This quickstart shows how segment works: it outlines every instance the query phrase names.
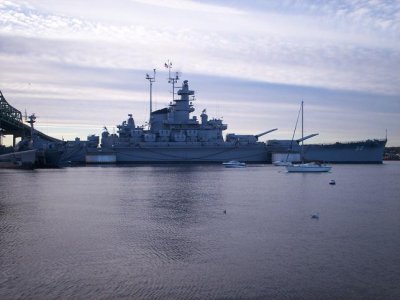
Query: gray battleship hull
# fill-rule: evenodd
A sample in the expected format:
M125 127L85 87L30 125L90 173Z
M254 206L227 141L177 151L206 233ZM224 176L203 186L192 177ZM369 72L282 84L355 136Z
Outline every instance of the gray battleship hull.
M263 143L251 145L229 145L225 144L210 146L187 144L169 146L165 145L149 145L145 143L139 146L133 146L106 148L92 148L80 147L70 148L65 151L63 157L64 163L75 163L79 164L90 163L199 163L203 162L218 163L232 160L236 160L251 163L271 163L276 152L286 157L285 153L290 152L290 157L299 157L301 151L297 144L289 151L284 142L279 147L280 141L276 140L273 146L267 146ZM328 144L314 144L304 145L304 159L307 161L320 161L330 163L363 163L380 164L383 160L383 154L386 141L376 140L368 140L368 141ZM88 155L92 158L88 162Z
M120 147L114 148L117 163L202 163L206 162L211 163L218 163L235 160L251 163L265 163L267 160L267 152L265 147L262 143L257 145L235 146L231 145L209 146L184 145L164 146L151 146L147 145L140 147Z
M312 144L304 145L304 159L308 161L319 161L331 163L365 163L378 164L382 163L384 150L386 144L386 140L369 140L365 141L344 143L324 144Z
M289 150L287 142L283 141L275 140L273 146L262 143L250 145L230 145L225 144L210 146L188 144L184 143L181 145L151 145L144 143L139 146L118 146L111 148L87 148L83 145L65 149L63 156L63 160L64 164L71 163L81 164L90 163L199 163L204 162L217 163L235 160L251 163L271 163L274 159L274 154L279 153L282 157L286 157L286 153L290 152L290 158L296 158L295 161L299 160L301 149L297 144ZM320 161L330 163L363 163L380 164L383 160L383 154L386 141L378 140L370 140L357 142L328 144L312 144L304 145L304 159L307 161ZM92 159L88 162L88 154Z

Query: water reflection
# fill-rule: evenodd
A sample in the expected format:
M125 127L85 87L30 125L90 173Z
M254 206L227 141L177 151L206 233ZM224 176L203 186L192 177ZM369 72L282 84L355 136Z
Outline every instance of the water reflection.
M2 203L2 199L0 199L0 217L6 214L6 208L5 204Z
M163 260L188 260L192 254L198 254L201 250L202 246L195 232L208 218L212 217L213 212L208 211L211 202L214 208L218 203L218 189L210 190L204 183L204 177L208 175L200 170L202 166L154 166L146 167L146 182L139 180L140 184L135 184L128 198L124 196L121 202L121 208L124 219L123 224L135 224L136 243L142 246L143 252L150 256ZM125 238L131 241L132 237L130 230L124 228ZM140 233L136 228L141 228ZM136 210L140 208L140 213Z

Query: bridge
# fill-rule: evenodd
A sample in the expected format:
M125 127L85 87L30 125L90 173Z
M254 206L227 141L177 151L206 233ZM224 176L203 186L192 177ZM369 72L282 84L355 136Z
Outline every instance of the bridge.
M0 134L5 135L13 135L13 143L15 147L15 139L19 137L22 138L31 136L31 127L23 123L22 116L21 112L9 104L6 100L1 91L0 92ZM49 142L59 142L60 140L49 136L35 129L35 134L39 136L42 139Z

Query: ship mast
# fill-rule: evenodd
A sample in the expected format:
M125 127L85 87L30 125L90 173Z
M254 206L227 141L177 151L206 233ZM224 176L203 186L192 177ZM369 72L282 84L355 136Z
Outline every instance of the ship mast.
M156 69L153 69L153 77L150 77L149 74L146 74L146 79L149 80L150 90L150 99L149 116L149 125L151 120L152 106L152 85L154 81L155 83L155 79Z
M175 77L171 77L172 62L170 62L169 59L167 63L165 63L165 67L168 68L168 72L169 74L168 79L168 83L171 83L172 85L172 99L174 102L175 88L175 84L179 79L179 73L177 72L175 72Z
M36 121L36 117L34 113L29 116L28 115L28 119L27 123L29 123L31 128L31 140L33 143L34 129L34 124Z

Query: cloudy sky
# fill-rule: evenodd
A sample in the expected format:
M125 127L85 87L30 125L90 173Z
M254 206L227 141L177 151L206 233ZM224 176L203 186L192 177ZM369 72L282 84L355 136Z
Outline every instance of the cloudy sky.
M373 0L324 1L320 0L243 1L227 0L216 1L162 0L58 0L0 1L0 89L10 104L19 109L38 116L37 128L58 138L71 139L77 136L83 139L89 134L100 134L104 125L111 129L132 113L138 125L148 121L149 107L149 86L144 74L157 70L153 96L155 109L164 108L172 98L164 63L168 60L172 61L174 70L180 72L182 79L188 79L190 87L196 91L196 116L206 107L209 117L222 117L228 125L228 132L256 134L272 128L280 128L263 139L290 139L292 134L301 100L305 101L305 133L320 133L309 142L328 142L383 138L387 128L389 145L400 145L400 0L385 1Z

